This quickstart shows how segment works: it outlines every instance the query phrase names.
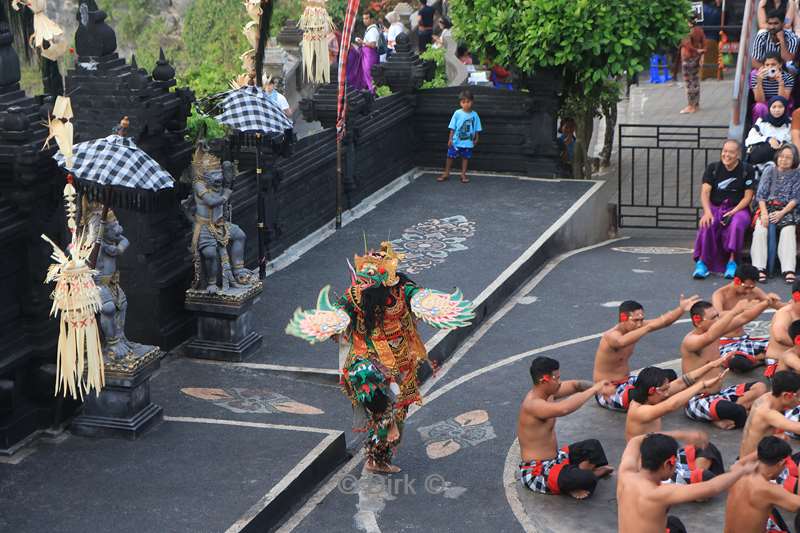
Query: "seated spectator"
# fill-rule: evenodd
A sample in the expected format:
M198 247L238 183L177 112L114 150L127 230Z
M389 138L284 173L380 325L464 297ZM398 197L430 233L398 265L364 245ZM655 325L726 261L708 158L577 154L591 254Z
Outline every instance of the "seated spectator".
M800 160L797 149L792 144L785 144L776 151L774 163L770 162L762 172L756 195L759 208L756 213L751 250L752 265L759 270L759 282L764 283L770 273L768 266L774 265L775 254L780 261L782 274L786 283L792 284L795 280L796 254L796 228L797 219L796 208L800 199L800 173L797 169Z
M759 0L757 16L758 20L758 26L760 30L767 29L767 15L768 11L774 10L782 14L783 24L783 28L792 31L794 27L797 15L797 8L795 0Z
M769 109L766 117L758 119L751 129L745 141L749 163L755 165L761 164L774 160L775 152L782 144L791 142L790 118L786 112L787 100L781 96L774 96L768 101Z
M390 51L394 53L397 38L401 33L406 33L406 29L400 19L400 15L393 11L386 15L386 19L388 28L387 35L387 45Z
M462 64L467 65L473 65L473 59L469 51L468 47L464 44L459 44L456 51L456 56ZM800 123L800 121L797 122Z
M754 38L751 45L752 67L757 69L762 67L767 56L771 53L778 53L784 62L792 61L797 51L798 43L798 39L794 32L783 29L783 15L776 11L770 11L767 15L767 22L766 31L760 32Z
M753 121L767 116L768 112L767 100L775 96L781 96L789 100L795 81L794 76L783 70L783 62L779 54L771 53L766 56L763 67L751 71L750 86L753 92L755 102L751 113Z
M276 82L274 78L270 77L267 81L265 91L269 100L278 105L287 117L291 116L293 112L286 98L279 92L275 88L275 84Z
M750 223L749 206L753 198L754 180L754 170L752 166L741 161L741 146L736 140L728 139L723 145L719 162L711 163L706 169L702 179L701 200L703 211L695 243L693 257L697 265L692 276L698 279L705 279L711 272L724 273L726 277L733 278L744 242L745 231Z
M419 20L417 27L418 35L418 46L419 52L423 52L427 49L428 45L432 44L433 34L434 15L435 11L434 8L428 5L428 0L420 0L420 8L418 12Z

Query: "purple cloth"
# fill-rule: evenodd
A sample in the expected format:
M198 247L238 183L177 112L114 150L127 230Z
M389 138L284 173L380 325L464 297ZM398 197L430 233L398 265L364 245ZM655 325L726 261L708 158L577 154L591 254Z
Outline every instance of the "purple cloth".
M723 214L735 207L727 201L718 206L711 203L711 210L713 217L712 224L706 228L699 228L694 247L694 261L701 259L711 272L720 273L724 272L732 252L737 259L743 247L745 233L750 223L750 216L748 210L738 211L732 218L727 226L723 226L720 222Z
M753 106L751 114L753 123L755 123L759 118L764 119L769 113L769 108L765 102L756 102Z
M348 54L347 71L347 82L350 89L374 91L371 72L372 66L378 63L379 59L376 50L372 48L364 46L351 46Z

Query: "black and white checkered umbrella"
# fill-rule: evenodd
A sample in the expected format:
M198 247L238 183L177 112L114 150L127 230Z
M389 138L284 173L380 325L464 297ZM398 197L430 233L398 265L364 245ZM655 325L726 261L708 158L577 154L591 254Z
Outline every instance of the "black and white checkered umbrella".
M139 148L131 138L114 135L80 143L73 147L73 168L67 168L65 159L60 152L53 156L61 167L72 173L77 179L93 186L133 189L155 192L164 189L172 188L174 184L173 177L145 152Z
M216 117L219 122L241 132L281 133L293 127L293 123L284 113L276 103L270 100L266 92L254 86L247 86L227 92L221 104L222 113Z

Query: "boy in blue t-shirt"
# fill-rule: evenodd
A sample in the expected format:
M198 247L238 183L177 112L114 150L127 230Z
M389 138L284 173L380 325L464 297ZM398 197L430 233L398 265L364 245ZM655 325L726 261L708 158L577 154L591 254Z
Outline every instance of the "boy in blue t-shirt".
M466 175L468 162L471 157L473 148L478 144L479 134L482 128L479 116L472 108L474 98L470 90L463 90L459 96L461 109L455 111L449 125L449 136L447 156L444 172L436 179L441 182L448 180L453 161L460 156L462 160L460 180L463 183L468 183L469 179Z

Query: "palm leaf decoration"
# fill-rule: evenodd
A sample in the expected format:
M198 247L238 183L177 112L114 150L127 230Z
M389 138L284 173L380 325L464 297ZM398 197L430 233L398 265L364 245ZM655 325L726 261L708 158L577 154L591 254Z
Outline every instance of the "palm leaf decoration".
M470 300L465 299L460 289L456 288L452 294L431 289L419 289L411 299L411 309L415 316L432 326L439 329L453 329L467 326L475 316L474 305Z

